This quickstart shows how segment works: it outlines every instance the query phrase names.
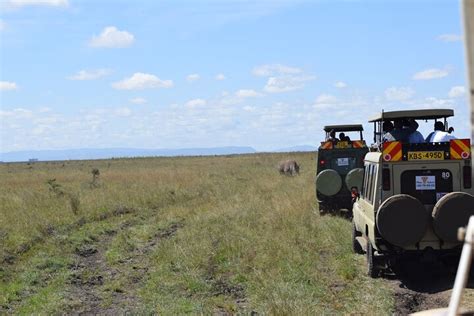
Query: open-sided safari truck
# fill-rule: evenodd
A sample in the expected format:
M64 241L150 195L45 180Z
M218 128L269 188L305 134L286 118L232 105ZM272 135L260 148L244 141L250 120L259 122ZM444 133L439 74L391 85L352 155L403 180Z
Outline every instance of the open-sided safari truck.
M375 277L401 254L412 254L420 257L431 258L452 253L459 253L461 243L457 239L457 229L467 225L469 217L474 214L474 198L472 190L471 147L469 139L454 139L447 142L431 143L404 143L400 141L383 141L383 122L404 119L431 121L443 120L447 129L447 119L455 114L452 110L420 110L384 112L370 120L374 125L375 152L368 153L365 158L363 182L353 207L353 247L355 252L367 254L368 275Z
M359 124L355 125L335 125L325 126L324 130L326 134L325 141L323 141L318 149L317 164L316 187L316 194L319 205L319 209L321 213L327 212L332 210L345 209L351 210L352 206L352 198L351 189L361 185L363 174L363 162L365 154L368 152L368 148L363 138L363 126ZM339 133L355 134L353 141L347 138L341 140L330 139L330 132Z

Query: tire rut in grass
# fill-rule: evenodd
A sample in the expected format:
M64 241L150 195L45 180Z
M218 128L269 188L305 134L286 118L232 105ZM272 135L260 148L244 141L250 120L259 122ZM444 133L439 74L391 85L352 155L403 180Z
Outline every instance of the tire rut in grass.
M394 289L394 298L395 304L394 315L404 315L425 310L440 308L444 308L448 306L450 297L450 290L454 283L456 263L448 266L431 264L432 265L425 265L418 263L414 263L408 264L406 263L402 270L397 271L397 278L389 282Z
M126 222L120 226L119 231L110 231L92 244L76 249L76 264L71 267L72 271L68 293L68 310L77 313L109 315L123 314L138 311L141 305L140 300L134 293L148 273L149 260L148 256L161 240L172 238L183 225L182 221L171 224L167 227L160 230L141 246L134 249L126 258L119 261L117 265L111 266L107 264L105 255L115 237L120 233L138 224L130 222ZM118 280L125 281L127 287L110 288L106 289L106 284L111 284Z

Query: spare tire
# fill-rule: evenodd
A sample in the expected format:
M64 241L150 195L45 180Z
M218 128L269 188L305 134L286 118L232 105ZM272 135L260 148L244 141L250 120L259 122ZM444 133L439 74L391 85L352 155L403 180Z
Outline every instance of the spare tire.
M336 194L340 191L342 184L342 180L339 174L335 170L331 169L327 169L322 171L317 175L316 180L316 189L322 194L326 196L332 196Z
M433 227L437 236L444 241L449 242L457 242L457 234L458 228L466 226L470 217L474 215L474 196L464 192L452 192L442 197L442 198L438 201L433 209L432 215L433 219Z
M376 215L376 223L378 230L384 239L394 245L402 247L415 244L421 240L425 233L430 219L429 213L418 199L406 194L398 194L390 197L381 204Z
M359 191L361 190L363 179L364 173L364 169L362 168L356 168L354 169L353 169L346 175L345 180L346 186L349 191L350 191L352 187L357 187Z

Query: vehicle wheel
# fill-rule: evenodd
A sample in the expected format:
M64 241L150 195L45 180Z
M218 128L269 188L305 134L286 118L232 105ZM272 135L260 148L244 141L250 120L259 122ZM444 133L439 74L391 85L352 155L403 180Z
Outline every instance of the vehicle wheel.
M364 254L364 251L362 247L358 241L357 242L356 237L358 237L362 235L361 233L357 231L356 227L354 222L352 222L352 249L354 253L359 254Z
M328 206L326 204L320 203L319 204L319 211L320 215L322 215L326 214L326 213L328 210Z
M376 267L376 262L374 254L374 250L370 241L369 239L367 242L367 250L366 254L367 260L367 274L372 278L376 278L379 276L379 272L380 272L377 266Z

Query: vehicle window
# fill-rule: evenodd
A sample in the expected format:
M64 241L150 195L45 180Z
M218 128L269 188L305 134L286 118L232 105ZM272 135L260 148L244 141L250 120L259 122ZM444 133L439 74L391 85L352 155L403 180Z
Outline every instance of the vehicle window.
M369 181L368 194L367 194L369 202L373 203L372 202L373 190L374 184L373 186L374 172L374 165L372 164L370 165L369 176Z
M436 203L440 198L453 190L453 184L452 173L446 169L440 169L438 170L412 170L406 171L401 174L401 193L410 195L418 199L424 204L432 205Z
M369 175L369 168L370 164L366 163L364 169L364 177L363 181L362 196L365 200L367 198L368 186L369 178L368 173Z

